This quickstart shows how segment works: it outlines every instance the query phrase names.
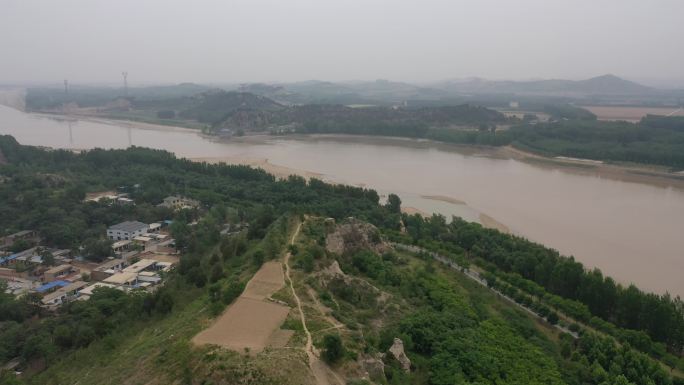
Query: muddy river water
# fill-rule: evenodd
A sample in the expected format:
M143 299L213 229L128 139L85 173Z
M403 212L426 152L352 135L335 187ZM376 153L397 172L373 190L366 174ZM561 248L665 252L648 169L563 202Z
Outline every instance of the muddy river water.
M107 148L123 148L133 145L169 150L182 157L235 161L251 160L252 164L265 163L315 174L326 180L373 188L384 194L395 192L401 197L404 205L425 212L438 212L448 216L455 215L501 228L559 250L591 267L597 267L624 283L634 282L643 289L684 295L684 191L682 182L663 180L653 183L605 176L597 173L527 162L489 150L456 147L421 141L379 138L333 137L266 138L224 142L213 141L186 129L156 129L135 124L57 119L29 114L0 105L0 134L11 134L22 144L74 149Z

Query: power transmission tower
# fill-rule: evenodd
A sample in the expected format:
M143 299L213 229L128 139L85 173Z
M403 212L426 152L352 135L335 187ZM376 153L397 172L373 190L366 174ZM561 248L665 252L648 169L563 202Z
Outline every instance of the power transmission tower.
M128 88L127 79L128 73L129 72L126 71L122 72L122 73L124 84L124 96L127 97L128 97Z
M67 94L68 94L68 80L66 79L64 79L64 93Z

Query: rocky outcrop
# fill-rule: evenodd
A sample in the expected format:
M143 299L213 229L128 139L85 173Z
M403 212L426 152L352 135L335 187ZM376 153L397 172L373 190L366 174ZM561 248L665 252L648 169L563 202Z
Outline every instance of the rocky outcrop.
M345 274L341 269L337 260L335 260L331 265L326 268L321 270L321 275L323 275L332 278L341 278L345 280L346 282L347 278Z
M385 375L384 366L384 362L382 361L382 357L368 357L361 360L361 366L371 380L377 381L381 381L386 379Z
M368 223L353 218L349 218L343 223L336 225L333 231L326 236L326 249L330 252L340 255L350 254L360 250L370 250L379 254L389 251L391 247L383 242L376 227Z
M402 369L406 372L410 372L411 368L411 363L410 359L406 355L404 349L403 341L398 338L394 338L393 345L389 348L389 352L400 364Z

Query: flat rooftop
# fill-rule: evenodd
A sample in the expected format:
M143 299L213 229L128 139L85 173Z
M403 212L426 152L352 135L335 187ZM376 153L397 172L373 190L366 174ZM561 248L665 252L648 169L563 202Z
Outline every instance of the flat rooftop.
M148 229L148 225L144 223L137 221L126 221L109 227L109 230L129 232L133 232L145 229Z
M137 273L142 271L158 263L157 262L157 261L150 259L141 259L141 260L130 266L129 266L122 270L125 272L130 272Z
M98 282L86 287L79 291L80 294L89 296L92 295L94 290L101 287L116 288L116 285L100 282Z
M71 266L73 265L66 264L62 264L62 265L57 266L50 269L45 272L45 274L56 274L61 273L61 272L70 270L75 267Z
M103 280L103 282L112 284L117 285L123 285L130 282L137 280L137 273L133 272L121 272L112 275Z

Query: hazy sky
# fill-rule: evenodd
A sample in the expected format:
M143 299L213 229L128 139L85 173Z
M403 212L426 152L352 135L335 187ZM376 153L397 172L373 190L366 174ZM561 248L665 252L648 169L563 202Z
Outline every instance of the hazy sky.
M378 79L424 81L475 76L490 78L583 78L610 73L634 79L684 79L684 0L428 0L414 1L392 0L246 0L242 1L108 0L0 0L0 82L41 81L59 82L66 77L72 82L120 82L122 69L129 71L129 82L220 82Z

